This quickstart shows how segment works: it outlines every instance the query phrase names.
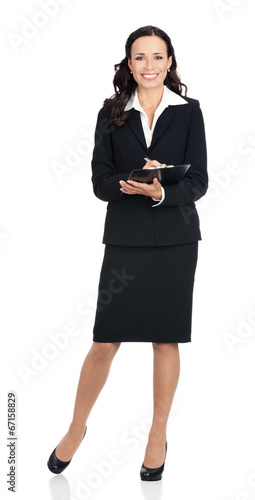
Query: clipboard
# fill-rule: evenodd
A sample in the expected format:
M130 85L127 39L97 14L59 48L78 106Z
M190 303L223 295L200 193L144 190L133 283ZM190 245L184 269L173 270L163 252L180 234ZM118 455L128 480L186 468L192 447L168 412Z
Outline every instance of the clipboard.
M178 183L186 174L191 164L184 164L180 165L169 165L165 166L151 167L147 169L134 169L130 174L126 182L129 180L133 180L137 182L141 182L151 184L149 183L153 183L153 179L155 176L162 185Z

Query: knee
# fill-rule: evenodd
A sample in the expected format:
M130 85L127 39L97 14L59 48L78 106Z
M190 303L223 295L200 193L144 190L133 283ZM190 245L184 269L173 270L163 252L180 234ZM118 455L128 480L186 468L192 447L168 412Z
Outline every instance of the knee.
M152 345L154 350L157 350L157 352L168 352L171 350L178 348L178 343L163 343L153 342Z
M99 360L103 360L108 359L114 356L116 353L121 343L119 342L107 343L103 343L95 342L94 340L92 347L92 352L95 358Z

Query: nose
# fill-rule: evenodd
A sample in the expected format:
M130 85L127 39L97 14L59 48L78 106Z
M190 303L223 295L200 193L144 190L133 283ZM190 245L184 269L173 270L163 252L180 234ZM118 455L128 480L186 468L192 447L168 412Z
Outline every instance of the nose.
M153 68L153 59L151 58L146 58L145 67L145 69L151 71Z

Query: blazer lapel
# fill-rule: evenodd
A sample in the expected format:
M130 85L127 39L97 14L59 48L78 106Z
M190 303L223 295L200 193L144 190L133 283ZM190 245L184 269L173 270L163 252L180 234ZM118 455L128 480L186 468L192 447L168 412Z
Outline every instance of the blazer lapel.
M147 151L148 151L142 125L139 111L133 108L128 111L129 117L127 121L127 123L130 128L136 137L145 149Z
M173 118L175 114L175 106L168 106L159 117L156 123L156 125L153 133L152 140L150 147L148 149L147 147L142 125L139 111L133 108L128 111L129 117L127 123L131 130L147 152L153 148L155 144L164 132L169 125Z
M175 106L168 106L159 117L156 123L156 124L152 138L152 141L149 149L153 148L155 144L164 132L169 125L173 118L175 114Z

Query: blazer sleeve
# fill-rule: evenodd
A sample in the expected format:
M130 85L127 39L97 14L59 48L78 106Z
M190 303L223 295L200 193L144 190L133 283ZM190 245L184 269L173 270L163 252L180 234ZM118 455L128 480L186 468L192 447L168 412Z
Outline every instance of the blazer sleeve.
M198 100L194 100L193 107L186 145L183 164L191 164L191 165L186 175L178 184L168 185L164 185L165 193L165 197L163 201L158 207L158 209L165 206L172 206L177 205L190 204L198 200L203 196L204 196L208 188L207 157L205 130L203 117L199 102Z
M114 127L103 108L102 107L98 114L95 132L95 142L92 159L92 181L94 194L100 199L107 202L120 200L121 198L122 191L120 191L121 186L119 183L120 180L127 180L129 176L129 173L117 173L116 166L114 160L114 156L111 133Z

